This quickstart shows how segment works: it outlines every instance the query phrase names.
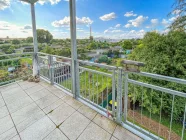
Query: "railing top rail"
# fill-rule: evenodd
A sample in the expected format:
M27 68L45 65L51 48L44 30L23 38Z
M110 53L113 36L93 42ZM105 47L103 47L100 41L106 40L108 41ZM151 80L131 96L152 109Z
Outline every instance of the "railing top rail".
M32 52L26 52L24 53L18 53L6 54L0 55L0 57L9 56L15 56L28 55L32 55L34 53Z
M80 60L77 61L83 64L87 64L95 66L100 67L111 69L117 69L117 67L115 66L111 66L104 64L102 64L91 62Z
M47 53L39 52L37 53L39 54L49 56L49 55L54 57L61 58L67 60L71 60L71 58L61 56L48 54Z
M171 82L173 82L186 85L186 80L178 78L171 77L169 76L165 76L157 74L150 73L144 72L136 73L138 72L128 72L131 73L138 74L138 75L152 78L156 79L163 80Z

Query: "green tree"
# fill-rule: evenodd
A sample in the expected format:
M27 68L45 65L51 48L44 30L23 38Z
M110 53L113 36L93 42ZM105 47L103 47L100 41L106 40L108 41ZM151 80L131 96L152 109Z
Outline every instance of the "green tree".
M183 31L172 31L165 35L159 34L154 32L150 32L145 35L142 41L142 44L138 45L134 50L131 55L130 54L128 58L136 61L140 61L145 63L145 67L140 70L147 72L154 73L162 75L186 79L186 59L185 55L186 49L186 33ZM131 86L129 86L130 92L129 92L131 97L134 102L139 101L141 104L141 98L142 92L145 99L143 103L143 107L150 111L152 109L152 113L159 114L161 105L161 101L162 93L157 91L153 91L149 89ZM143 82L152 84L163 87L169 88L175 90L181 91L185 93L186 91L186 86L185 86L171 82L167 82L162 80L157 80L150 78L136 76L132 75L131 78L136 79ZM175 110L173 119L178 120L183 114L185 99L180 97L176 96L174 110ZM170 116L172 100L172 95L163 94L163 102L164 104L162 110L166 115ZM151 109L150 103L153 98L153 103ZM136 99L135 97L134 93L136 93Z
M175 13L179 15L177 19L171 24L170 28L174 30L186 30L186 13L185 15L186 11L186 0L176 0L176 1L173 6L174 6L174 7L173 11L168 15L172 15L170 14Z
M32 43L33 41L33 37L27 37L26 40L27 43Z
M130 40L125 40L122 45L123 50L130 49L132 49L132 44Z
M47 30L39 29L37 29L37 39L39 43L50 43L50 42L53 38L52 34Z
M13 41L12 39L12 44L20 44L21 43L20 40L16 39L14 39Z
M98 59L99 64L100 63L105 63L110 64L111 62L111 60L105 55L104 55L102 56Z

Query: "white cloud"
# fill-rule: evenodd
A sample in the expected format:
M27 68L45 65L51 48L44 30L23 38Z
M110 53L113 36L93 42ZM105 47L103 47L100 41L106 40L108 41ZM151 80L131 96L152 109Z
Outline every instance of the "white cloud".
M15 38L24 38L30 36L32 36L32 30L28 29L31 27L29 25L21 26L8 22L4 21L0 21L0 37L4 38L5 37L7 36Z
M172 22L176 20L179 16L178 14L177 16L175 16L169 19L170 22Z
M0 0L0 10L3 10L9 7L10 5L10 0Z
M38 3L40 3L42 5L46 3L51 3L51 5L57 4L62 0L39 0Z
M110 29L110 28L106 30L105 29L104 34L109 33L119 33L124 32L122 30Z
M134 26L132 27L138 27L142 25L144 21L148 19L148 17L145 17L141 15L139 16L135 19L130 20L127 22L129 23L124 26L127 28Z
M144 21L148 19L148 17L145 17L141 15L142 16L138 16L136 19L130 20L129 19L129 23L131 23L134 27L138 27L142 25Z
M123 27L128 28L132 27L132 24L127 23L127 24Z
M70 24L70 17L65 17L61 20L57 21L57 20L53 22L52 21L52 26L57 27L63 27L71 25ZM93 21L88 17L84 17L80 18L76 17L76 21L78 25L89 25L93 23Z
M165 27L168 27L170 23L168 20L164 19L163 18L162 23Z
M120 35L120 38L126 39L139 38L143 38L144 34L145 36L146 31L144 30L135 31L137 30L132 30L127 32L126 32Z
M151 23L153 27L158 25L159 21L158 19L151 19Z
M23 29L27 30L32 29L32 26L28 25L25 25Z
M174 15L179 15L181 12L181 10L177 10L179 9L175 10L171 13Z
M117 24L115 27L117 28L121 27L121 24Z
M123 15L126 17L137 16L137 14L134 14L133 11L129 11L131 12L127 12Z
M116 15L113 11L112 13L106 14L100 17L100 19L104 21L108 21L116 18Z

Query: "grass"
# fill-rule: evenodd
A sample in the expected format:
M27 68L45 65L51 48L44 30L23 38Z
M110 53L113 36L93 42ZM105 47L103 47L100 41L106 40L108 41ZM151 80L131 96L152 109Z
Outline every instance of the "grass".
M173 121L172 126L172 131L173 131L181 137L182 133L182 127L183 127L181 123L179 122ZM170 118L164 115L162 115L161 124L169 128L170 128L170 119L167 118ZM152 114L151 118L153 118L151 119L159 123L159 120L160 116L156 114ZM149 113L150 115L149 111L148 111L144 109L143 110L143 115L149 117ZM185 140L186 140L186 134L184 139ZM183 132L186 133L186 130Z
M102 95L102 92L104 97L105 97L107 92L107 88L108 89L108 93L112 86L112 79L109 77L105 76L101 74L91 73L93 72L84 71L79 75L80 77L80 83L79 81L80 87L80 92L82 96L89 99L90 100L97 100L97 96L99 99ZM70 77L69 79L62 82L61 85L71 90L71 86L72 80Z

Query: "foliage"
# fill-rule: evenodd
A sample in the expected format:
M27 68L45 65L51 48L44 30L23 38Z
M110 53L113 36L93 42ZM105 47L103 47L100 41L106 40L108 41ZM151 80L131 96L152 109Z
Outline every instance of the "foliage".
M16 39L14 39L13 41L12 39L12 44L20 44L21 43L20 40Z
M26 40L27 43L32 43L33 41L33 37L27 37Z
M166 35L162 35L154 32L150 32L145 35L143 41L142 39L142 44L138 45L134 50L130 56L129 54L129 59L144 62L146 66L141 70L143 71L168 76L186 79L186 59L185 55L186 49L186 33L182 31L183 32L177 31L172 31ZM143 107L150 111L151 107L149 104L151 101L151 96L153 100L152 113L157 114L159 113L160 109L162 93L155 91L151 91L151 90L138 87L134 87L130 86L130 94L133 100L137 100L141 103L142 92L146 102L143 103ZM137 79L144 82L149 83L160 86L165 87L184 92L186 92L186 87L183 85L173 83L160 80L156 80L151 78L141 77L132 75L131 78ZM185 99L180 97L176 96L175 100L174 117L175 120L178 120L183 114ZM170 116L171 109L172 103L172 96L167 94L163 94L163 106L162 110L166 115ZM134 97L134 93L136 93L136 99Z
M100 63L105 63L110 64L111 62L111 60L105 55L104 55L102 56L98 59L99 64Z
M47 30L39 29L37 31L37 39L39 43L50 43L50 42L53 38L52 34Z
M48 54L54 54L54 52L53 48L52 48L48 46L47 46L41 51Z
M124 50L128 49L132 49L132 44L130 40L125 40L122 45L122 47Z
M172 15L170 14L175 13L179 15L175 21L171 24L170 28L174 30L186 30L186 13L185 15L186 11L186 0L176 0L176 1L173 6L174 6L174 7L173 11L168 15Z

